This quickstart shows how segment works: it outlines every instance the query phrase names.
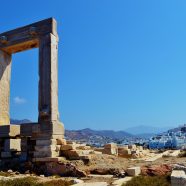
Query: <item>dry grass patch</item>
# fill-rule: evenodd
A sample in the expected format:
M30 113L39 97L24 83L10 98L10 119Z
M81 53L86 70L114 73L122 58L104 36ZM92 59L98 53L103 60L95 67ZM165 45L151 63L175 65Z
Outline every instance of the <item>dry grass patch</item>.
M67 186L71 185L67 182L63 180L56 180L48 181L44 183L39 182L39 180L37 178L33 177L26 177L24 178L15 179L6 181L0 181L0 186Z
M170 177L171 176L139 176L132 178L132 180L131 180L125 184L121 185L124 186L171 186Z

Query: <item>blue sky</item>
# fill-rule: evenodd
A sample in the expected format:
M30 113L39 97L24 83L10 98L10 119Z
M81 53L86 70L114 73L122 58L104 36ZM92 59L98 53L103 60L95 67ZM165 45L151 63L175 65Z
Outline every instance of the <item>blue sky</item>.
M29 1L17 0L10 3L1 0L0 23L0 32L2 32L50 17L54 17L58 23L58 31L60 39L59 46L59 107L61 119L64 123L66 128L71 129L78 129L87 127L95 129L109 129L122 130L131 126L144 125L161 127L168 126L175 126L186 123L186 5L186 1L182 0L177 1L167 0L83 0L35 0ZM11 90L11 117L18 119L28 118L34 121L37 121L38 61L38 50L36 49L13 55Z

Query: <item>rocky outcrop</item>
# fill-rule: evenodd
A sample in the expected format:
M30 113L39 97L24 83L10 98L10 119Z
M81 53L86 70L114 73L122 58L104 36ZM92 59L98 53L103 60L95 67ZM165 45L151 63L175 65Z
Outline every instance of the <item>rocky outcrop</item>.
M48 176L49 175L58 175L63 176L80 177L85 177L87 176L86 172L83 171L79 169L73 164L69 162L48 162L44 163L38 163L34 165L34 172L38 173L36 174L40 174L42 173Z
M144 175L153 176L155 175L160 176L165 175L169 173L171 173L172 169L172 166L165 164L161 164L163 165L157 165L145 166L141 167L141 174Z
M114 169L107 168L109 169L103 168L97 168L90 171L91 174L106 175L113 175L117 177L124 177L125 175L125 171L124 170L116 169L112 168Z

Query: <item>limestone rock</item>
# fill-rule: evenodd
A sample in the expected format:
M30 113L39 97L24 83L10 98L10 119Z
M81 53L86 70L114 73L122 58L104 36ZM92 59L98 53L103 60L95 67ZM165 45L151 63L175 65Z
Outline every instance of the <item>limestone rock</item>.
M62 138L58 139L60 138L56 139L57 141L57 145L66 145L67 143L65 139Z
M182 170L173 170L171 176L171 186L186 186L186 175L184 171Z
M76 178L76 179L71 180L70 182L71 184L75 184L84 183L84 181Z
M114 155L118 155L118 149L117 144L113 143L108 143L110 144L106 144L104 147L104 150L102 152L106 154Z
M21 151L21 139L5 139L4 146L4 151L8 152L9 151Z
M108 143L110 144L105 144L104 148L107 149L113 148L117 148L117 144L115 143Z
M84 172L85 171L80 170L74 165L71 163L65 163L53 162L49 162L45 164L46 170L44 170L48 173L46 174L56 175L65 176L80 177L84 177L88 175Z
M62 151L71 150L75 150L76 149L76 145L74 144L68 144L66 145L62 145L61 148Z
M128 167L126 171L129 176L138 176L141 172L141 168L139 167L130 167L129 169Z

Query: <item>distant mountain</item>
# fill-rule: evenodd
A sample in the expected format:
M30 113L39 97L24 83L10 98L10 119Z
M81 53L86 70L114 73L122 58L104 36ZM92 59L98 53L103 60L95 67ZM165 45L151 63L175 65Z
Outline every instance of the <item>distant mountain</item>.
M10 119L10 123L13 124L19 124L26 123L30 123L33 122L27 119L20 120L14 119Z
M168 132L175 132L182 131L186 131L186 124L184 124L184 125L176 127L176 128L169 129Z
M136 137L148 139L151 137L152 137L157 134L168 131L169 128L161 128L146 126L142 125L140 126L132 127L127 129L124 131L103 130L94 130L87 128L80 130L65 130L65 136L70 139L75 140L87 139L95 136L100 137L116 139L131 138L136 138ZM30 123L33 122L27 119L19 120L15 119L11 119L11 124L19 124L26 123ZM170 130L179 130L179 126L178 128L172 129Z
M141 126L132 127L125 130L125 131L134 135L143 135L141 134L145 135L149 135L158 134L164 132L165 132L171 128L172 127L166 127L162 128L147 126L143 125L139 125Z
M151 133L143 133L135 135L136 137L144 139L149 139L157 134Z
M87 128L86 129L78 130L66 130L65 133L66 137L71 138L69 139L74 139L74 140L90 138L92 136L98 136L111 138L115 138L117 139L133 137L134 136L124 131L120 131L106 130L94 130Z

